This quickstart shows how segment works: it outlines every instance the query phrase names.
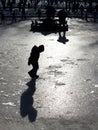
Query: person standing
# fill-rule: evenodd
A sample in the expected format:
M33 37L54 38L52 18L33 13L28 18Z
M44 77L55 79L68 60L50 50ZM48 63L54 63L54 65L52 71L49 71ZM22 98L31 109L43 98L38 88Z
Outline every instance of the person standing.
M0 14L1 20L1 24L5 23L5 16L3 10Z
M15 22L16 22L16 14L15 9L12 13L12 23Z
M60 27L59 28L59 36L61 36L61 29L63 26L63 35L65 38L65 31L66 33L65 26L65 25L67 21L66 22L67 12L63 9L58 12L59 22Z

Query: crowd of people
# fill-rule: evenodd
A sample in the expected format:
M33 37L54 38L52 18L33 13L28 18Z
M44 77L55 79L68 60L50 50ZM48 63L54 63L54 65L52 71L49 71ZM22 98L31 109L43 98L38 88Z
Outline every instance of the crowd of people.
M70 17L76 17L85 18L83 19L88 20L89 17L92 17L94 20L95 23L98 15L98 4L96 3L93 5L92 5L89 3L78 3L80 2L74 3L67 3L67 5L61 7L60 5L61 3L59 2L55 4L53 2L52 5L49 5L48 3L44 6L45 7L41 6L41 2L40 1L40 5L39 7L39 3L35 1L35 2L32 0L26 1L28 0L19 0L18 4L17 2L16 4L16 0L8 0L6 4L4 0L1 0L0 7L0 19L2 24L6 19L6 18L10 17L12 20L12 22L16 22L17 18L18 17L19 17L23 20L24 19L26 19L26 17L33 16L34 12L36 12L36 17L37 15L40 19L41 16L47 16L48 18L49 13L48 8L51 8L52 13L52 17L58 16L57 15L57 13L60 8L65 8L67 12L69 18ZM28 16L27 12L29 12L32 8L33 9L33 13L32 11L30 16L29 14ZM43 11L44 10L46 11Z

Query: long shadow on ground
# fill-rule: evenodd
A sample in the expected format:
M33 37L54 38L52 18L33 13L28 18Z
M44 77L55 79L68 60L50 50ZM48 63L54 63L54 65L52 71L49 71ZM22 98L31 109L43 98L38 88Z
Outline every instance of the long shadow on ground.
M20 103L20 114L23 118L24 117L28 116L29 121L32 122L36 120L37 115L37 111L33 106L34 99L33 98L34 93L36 89L35 85L36 79L33 79L25 85L29 86L28 87L22 94L21 96Z

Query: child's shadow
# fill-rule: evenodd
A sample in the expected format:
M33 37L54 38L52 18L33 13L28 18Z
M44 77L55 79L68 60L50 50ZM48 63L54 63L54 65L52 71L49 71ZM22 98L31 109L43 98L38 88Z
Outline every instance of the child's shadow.
M33 96L36 89L35 86L36 79L33 79L25 85L29 86L28 87L28 89L27 89L22 93L20 103L20 113L22 117L28 116L29 121L32 122L36 120L37 115L37 111L33 106L33 101L34 103Z

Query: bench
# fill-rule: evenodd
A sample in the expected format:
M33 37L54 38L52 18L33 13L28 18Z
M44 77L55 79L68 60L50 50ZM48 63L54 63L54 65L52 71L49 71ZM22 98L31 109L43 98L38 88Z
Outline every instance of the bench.
M35 31L33 32L38 31L38 32L43 31L50 31L54 32L63 31L68 31L68 27L67 20L65 26L60 26L59 21L58 19L37 19L39 20L32 21L31 26L31 31Z

